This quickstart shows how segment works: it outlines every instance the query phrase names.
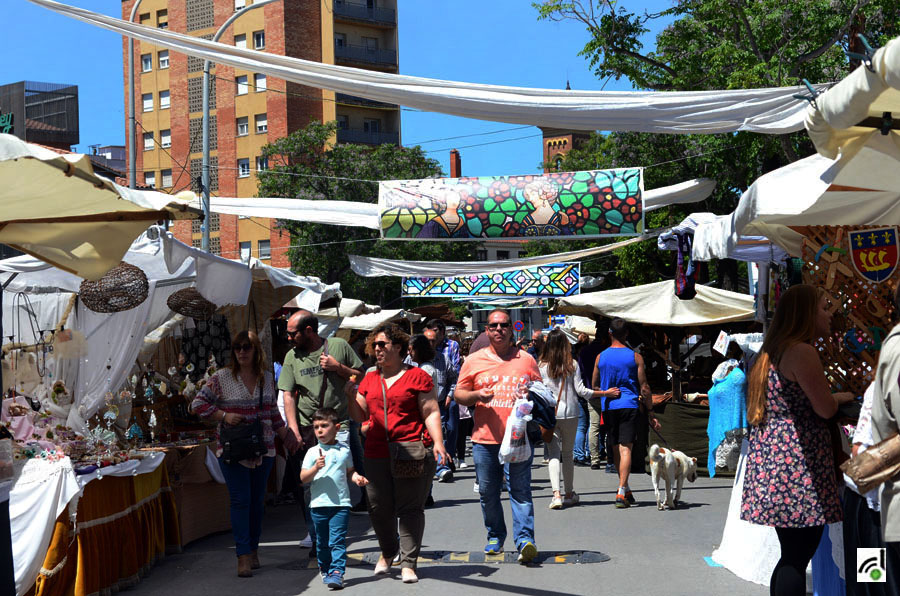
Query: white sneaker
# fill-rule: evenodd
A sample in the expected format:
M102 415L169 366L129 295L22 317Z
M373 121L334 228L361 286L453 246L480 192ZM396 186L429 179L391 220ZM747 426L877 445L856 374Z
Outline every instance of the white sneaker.
M462 469L468 468L470 466L464 461L460 460L457 464L457 468Z
M474 484L473 491L474 493L479 494L480 494L479 486L478 482L475 482Z
M579 495L577 493L573 493L571 497L565 497L563 500L563 507L570 507L575 505L579 503L580 499Z
M554 510L562 509L563 505L562 497L556 497L556 496L551 499L551 501L549 505L549 509Z
M312 542L310 534L308 533L305 538L301 539L299 542L299 547L302 548L311 548L312 546Z

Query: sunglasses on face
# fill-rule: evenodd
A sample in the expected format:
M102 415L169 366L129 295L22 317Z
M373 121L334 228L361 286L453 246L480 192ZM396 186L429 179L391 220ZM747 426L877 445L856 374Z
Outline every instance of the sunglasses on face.
M381 341L376 341L372 343L373 348L384 349L388 348L386 347L392 344L390 343L392 342Z
M234 352L252 351L254 347L251 343L245 343L243 344L235 344L233 347Z
M489 323L485 326L490 329L505 329L510 327L512 323L506 322L499 322L495 323Z

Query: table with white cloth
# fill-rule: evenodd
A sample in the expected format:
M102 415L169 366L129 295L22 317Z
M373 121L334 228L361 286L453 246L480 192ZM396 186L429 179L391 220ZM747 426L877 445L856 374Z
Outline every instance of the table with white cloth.
M147 453L145 457L102 468L99 472L77 476L68 457L57 461L28 460L16 478L10 494L10 519L17 594L34 594L38 596L73 595L80 596L118 590L135 584L141 575L169 550L180 550L178 517L162 453Z

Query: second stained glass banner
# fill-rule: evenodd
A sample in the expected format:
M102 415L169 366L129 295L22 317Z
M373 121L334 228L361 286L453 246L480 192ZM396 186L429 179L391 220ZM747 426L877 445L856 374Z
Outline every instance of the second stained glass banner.
M402 292L405 297L494 297L511 296L525 298L545 298L570 296L580 294L580 264L576 262L549 265L491 274L436 278L421 277L403 278Z

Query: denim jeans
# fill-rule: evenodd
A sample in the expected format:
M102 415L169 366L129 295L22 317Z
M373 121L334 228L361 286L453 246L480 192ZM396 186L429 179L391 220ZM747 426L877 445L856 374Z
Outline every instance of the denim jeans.
M458 405L455 401L451 401L450 407L445 408L442 403L439 404L443 430L444 434L444 443L446 451L451 456L455 453L459 421L459 412ZM450 462L446 461L442 461L437 464L435 475L439 475L445 470L450 470Z
M590 454L588 442L588 431L590 423L590 419L588 411L588 406L586 400L579 398L578 400L580 408L578 422L573 451L575 460L583 460L585 461L590 459Z
M501 489L503 477L506 477L512 514L514 539L517 550L527 541L534 542L534 511L531 489L531 467L534 451L527 461L510 464L501 464L499 460L500 445L481 444L475 443L472 448L472 454L475 465L480 497L480 501L488 540L496 537L502 546L505 541L507 533L501 501Z
M316 507L310 509L316 535L321 539L317 545L316 556L320 572L324 574L336 572L343 576L346 564L346 538L349 520L349 507Z
M263 457L261 465L254 468L245 467L239 463L227 464L220 457L219 465L226 482L230 498L230 517L237 556L246 555L257 550L261 533L267 483L269 474L274 462L274 457Z

